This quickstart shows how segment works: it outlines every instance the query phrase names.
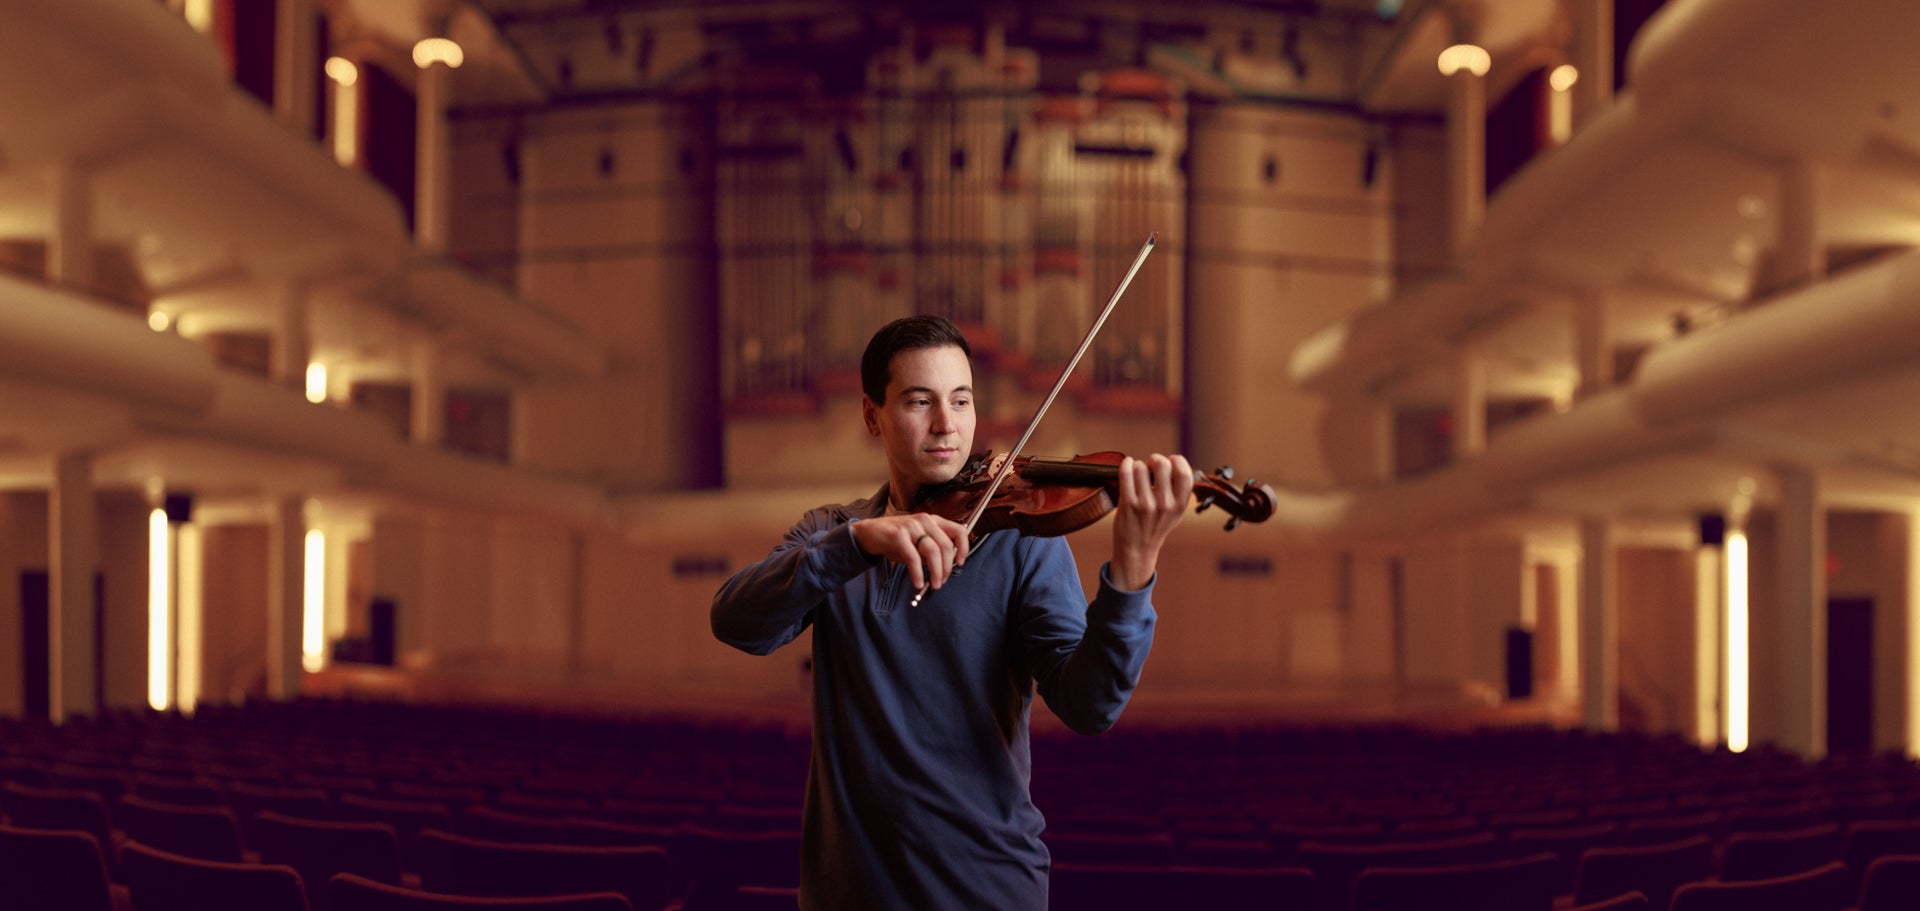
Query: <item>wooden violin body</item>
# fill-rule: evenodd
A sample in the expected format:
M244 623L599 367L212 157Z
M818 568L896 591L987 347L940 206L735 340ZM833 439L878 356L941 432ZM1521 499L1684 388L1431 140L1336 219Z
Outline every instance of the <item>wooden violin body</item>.
M1067 534L1095 523L1117 507L1119 468L1126 455L1118 452L1100 452L1064 459L1030 456L1017 457L1012 471L994 492L975 526L976 534L1013 528L1029 536L1057 536ZM1212 474L1195 473L1194 495L1199 511L1218 506L1231 515L1226 527L1230 530L1243 521L1262 522L1273 513L1274 495L1270 487L1251 480L1237 490L1230 483L1231 469L1223 468ZM1000 463L990 453L975 453L951 482L923 491L916 509L963 522L978 508Z

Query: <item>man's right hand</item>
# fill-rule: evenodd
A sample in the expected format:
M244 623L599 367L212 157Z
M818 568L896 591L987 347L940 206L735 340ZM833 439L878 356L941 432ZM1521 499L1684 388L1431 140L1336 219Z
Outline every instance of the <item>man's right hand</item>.
M955 568L965 563L969 543L963 524L926 513L912 513L863 519L852 524L853 539L863 553L905 564L915 590L938 589L945 583Z

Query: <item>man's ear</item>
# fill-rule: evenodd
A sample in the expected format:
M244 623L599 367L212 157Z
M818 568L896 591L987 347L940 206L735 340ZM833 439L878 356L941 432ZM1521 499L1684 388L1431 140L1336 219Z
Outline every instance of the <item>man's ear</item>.
M868 396L862 395L862 414L869 436L879 437L879 430L876 413L879 406Z

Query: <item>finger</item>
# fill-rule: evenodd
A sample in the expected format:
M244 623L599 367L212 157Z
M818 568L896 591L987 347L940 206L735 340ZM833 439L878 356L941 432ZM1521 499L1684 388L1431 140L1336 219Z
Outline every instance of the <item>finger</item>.
M1155 453L1150 458L1151 466L1158 503L1163 512L1173 512L1183 505L1175 500L1178 490L1178 482L1174 474L1171 460L1165 455Z
M1117 476L1120 498L1119 506L1130 509L1140 502L1141 492L1139 487L1137 471L1139 464L1132 456L1125 456L1117 471Z
M929 528L938 538L943 539L953 566L964 564L965 556L969 549L969 537L965 526L961 523L937 516L928 515Z
M966 557L970 550L970 539L965 526L959 523L942 519L940 529L950 546L951 562L952 566L957 567L964 565Z
M1135 460L1137 485L1142 512L1150 516L1164 511L1164 472L1155 464L1156 454L1145 458Z
M944 537L934 535L932 532L922 530L916 533L915 544L927 568L927 580L930 588L937 589L943 585L948 574L947 559L943 545Z
M1188 460L1182 455L1176 454L1171 457L1171 469L1173 477L1177 484L1177 497L1180 507L1183 512L1194 487L1195 479L1195 474Z
M920 534L913 525L902 530L902 536L908 538L898 546L901 553L901 562L907 567L910 580L916 591L924 591L929 587L926 569L921 550L914 536Z

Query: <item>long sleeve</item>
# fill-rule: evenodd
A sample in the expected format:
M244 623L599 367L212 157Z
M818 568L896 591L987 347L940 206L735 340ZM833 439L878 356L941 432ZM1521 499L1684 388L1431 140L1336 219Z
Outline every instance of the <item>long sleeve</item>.
M1025 590L1019 594L1017 622L1021 644L1038 691L1052 712L1074 731L1084 734L1102 733L1118 720L1141 676L1153 636L1156 614L1151 601L1152 583L1137 591L1120 591L1109 584L1106 566L1101 568L1099 590L1091 603L1085 601L1070 551L1059 539L1034 539L1037 565L1026 577Z
M738 571L715 594L710 611L711 628L718 640L746 652L763 656L794 640L811 622L829 593L874 565L855 543L850 529L852 519L834 509L825 508L808 513L765 558Z

